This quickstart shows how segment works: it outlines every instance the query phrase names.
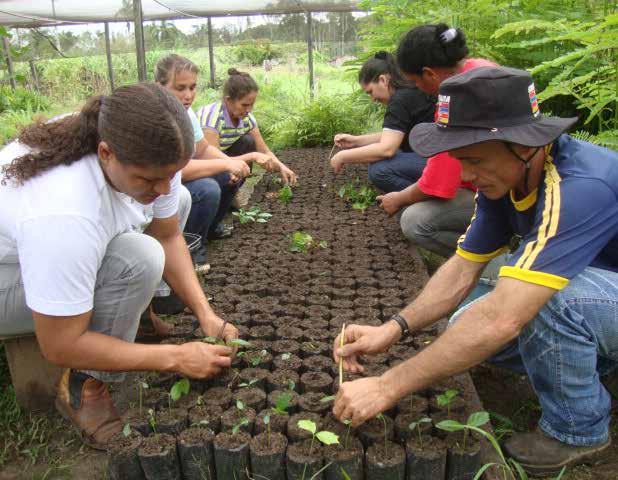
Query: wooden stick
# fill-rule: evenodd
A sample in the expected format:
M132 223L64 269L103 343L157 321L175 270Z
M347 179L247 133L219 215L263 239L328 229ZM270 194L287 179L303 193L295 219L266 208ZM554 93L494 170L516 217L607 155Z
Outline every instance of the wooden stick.
M340 356L339 363L339 383L340 387L343 382L343 358L344 357ZM345 322L342 327L341 334L340 344L340 348L343 348L344 344L345 328L346 327Z
M328 158L329 162L332 157L333 151L335 150L336 146L336 144L333 144L333 146L330 152L330 153Z

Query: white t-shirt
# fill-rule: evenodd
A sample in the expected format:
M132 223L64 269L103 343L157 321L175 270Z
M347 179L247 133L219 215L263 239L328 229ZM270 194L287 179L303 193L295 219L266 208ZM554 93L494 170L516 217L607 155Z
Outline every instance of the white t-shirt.
M0 186L0 263L19 263L28 307L39 313L56 316L77 315L92 310L96 277L109 242L120 233L143 230L155 218L167 218L177 213L182 174L177 173L172 180L170 194L158 197L151 205L142 205L128 196L115 190L106 182L96 154L88 155L68 166L57 166L19 185L9 181ZM0 151L0 167L29 151L27 146L13 142Z

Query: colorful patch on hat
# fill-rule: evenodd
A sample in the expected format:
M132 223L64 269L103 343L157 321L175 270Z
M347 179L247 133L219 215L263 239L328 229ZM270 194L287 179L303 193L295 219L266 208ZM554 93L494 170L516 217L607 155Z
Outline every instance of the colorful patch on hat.
M440 124L447 125L449 121L450 100L450 96L443 95L439 95L438 102L438 108L437 123Z
M534 83L532 83L528 88L528 93L531 106L532 112L534 116L538 116L540 112L539 111L538 101L537 96L535 89Z

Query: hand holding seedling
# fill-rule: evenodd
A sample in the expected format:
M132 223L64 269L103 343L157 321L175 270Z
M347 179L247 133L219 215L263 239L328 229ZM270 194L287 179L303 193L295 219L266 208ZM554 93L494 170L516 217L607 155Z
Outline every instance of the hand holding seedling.
M177 363L174 370L187 377L194 378L209 378L218 374L225 368L229 368L231 364L232 349L228 346L216 345L211 345L200 342L189 342L178 346L178 355L175 356Z
M356 146L355 139L357 138L353 135L342 133L340 134L336 134L334 138L334 144L338 147L344 149L352 148Z
M205 335L209 337L221 338L226 344L230 344L231 340L237 339L239 334L237 328L219 317L213 317L206 325L202 324L201 326Z
M337 364L343 357L343 366L346 371L350 371L354 373L359 373L365 370L358 360L359 356L366 354L372 355L384 352L394 343L398 340L401 335L401 330L395 322L388 322L379 327L355 325L346 326L343 338L345 345L341 346L342 336L338 335L334 342L333 357Z
M341 421L350 420L353 427L357 426L387 410L397 401L390 396L391 392L384 384L381 377L368 377L350 382L344 382L339 389L334 403L333 414Z
M298 181L296 173L289 168L281 162L279 160L279 169L281 177L285 186L296 186Z
M384 195L380 195L376 197L379 205L389 216L393 216L395 214L401 209L403 205L401 201L401 197L400 192L392 192Z
M343 152L339 152L333 156L330 160L331 167L332 167L335 174L337 174L341 173L345 165L344 159L343 156Z

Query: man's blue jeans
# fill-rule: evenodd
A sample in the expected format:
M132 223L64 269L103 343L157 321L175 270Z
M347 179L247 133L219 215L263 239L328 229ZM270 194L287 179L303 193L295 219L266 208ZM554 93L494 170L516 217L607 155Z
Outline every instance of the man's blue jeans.
M371 183L386 193L403 190L417 181L421 176L426 164L426 159L413 152L404 152L399 149L393 157L372 163L368 164L368 177Z
M230 177L229 173L223 173L210 177L206 177L184 183L191 194L192 200L192 205L185 229L187 232L201 235L203 244L205 244L209 231L217 225L222 220L229 210L234 197L243 182L230 185Z
M608 374L618 367L618 273L600 269L588 267L564 288L553 296L534 319L525 326L519 337L490 359L491 363L521 373L527 374L539 399L543 411L539 426L545 433L567 444L582 446L588 446L606 442L608 437L611 401L610 395L600 381L600 377ZM463 311L484 297L480 297L458 310L451 319L453 323Z

